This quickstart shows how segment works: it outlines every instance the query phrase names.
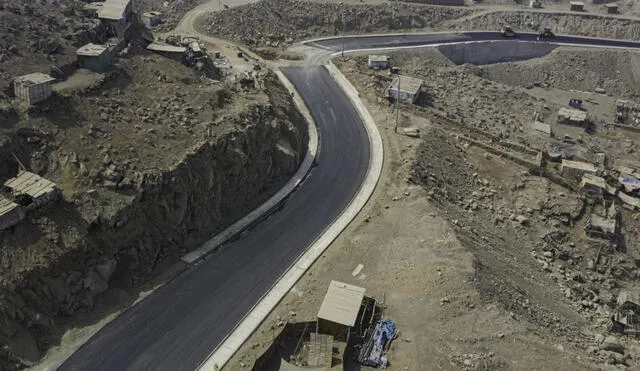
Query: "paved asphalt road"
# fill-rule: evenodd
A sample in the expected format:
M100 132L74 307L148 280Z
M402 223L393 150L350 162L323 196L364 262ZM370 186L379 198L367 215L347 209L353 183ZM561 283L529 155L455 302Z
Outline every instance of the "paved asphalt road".
M303 250L320 234L348 203L357 191L365 176L369 160L369 144L365 129L352 105L324 68L289 68L282 70L301 93L318 126L320 137L319 163L303 185L288 200L282 209L227 246L198 265L190 269L108 324L62 365L59 370L193 370L205 359ZM366 38L349 37L344 39L346 49L407 46L460 41L475 41L503 39L497 32L471 32L470 33L393 36L381 36ZM553 40L557 42L597 45L640 47L640 43L621 41L560 36ZM342 39L334 39L310 43L323 48L338 51L342 48ZM521 34L521 40L535 40L535 34Z
M323 67L289 68L282 70L300 92L317 124L321 140L318 163L304 183L287 201L283 208L217 253L190 269L108 324L67 360L58 370L169 370L194 370L223 339L307 246L314 240L347 205L356 193L365 177L369 161L369 141L363 124L349 100Z
M444 43L475 41L510 40L514 40L505 38L498 32L459 32L461 33L439 34L418 34L396 35L364 37L353 37L337 38L307 43L308 45L334 51L341 51L344 40L344 50L385 48L414 46ZM640 42L617 40L611 40L572 36L566 36L558 35L549 42L585 45L609 46L622 47L640 48ZM520 37L515 40L527 41L536 41L537 34L529 33L520 33Z

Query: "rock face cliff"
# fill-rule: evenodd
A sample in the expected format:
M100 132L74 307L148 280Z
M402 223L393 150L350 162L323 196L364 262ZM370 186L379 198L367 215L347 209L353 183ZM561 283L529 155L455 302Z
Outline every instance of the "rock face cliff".
M293 175L307 152L308 135L306 122L296 109L288 92L271 73L264 80L265 97L249 102L237 111L215 118L228 129L196 140L183 156L167 168L132 172L128 187L115 189L100 186L71 196L66 194L56 203L29 214L26 220L9 230L0 231L1 274L0 287L0 369L12 369L37 361L48 347L59 342L61 333L73 324L73 318L79 314L92 311L97 298L112 290L134 290L144 281L178 260L181 255L234 222L272 194ZM73 168L78 161L59 155L60 151L48 150L49 170L54 181L60 169ZM15 147L7 142L0 149L5 155ZM108 173L111 166L101 173Z

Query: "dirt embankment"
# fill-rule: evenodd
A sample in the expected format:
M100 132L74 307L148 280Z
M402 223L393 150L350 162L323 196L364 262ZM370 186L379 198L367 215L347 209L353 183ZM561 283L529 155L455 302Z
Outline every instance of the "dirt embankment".
M619 39L640 40L640 20L635 20L609 17L592 14L571 14L544 12L514 11L499 11L495 12L480 14L449 23L448 27L452 29L473 30L497 30L504 25L510 25L517 30L533 32L541 30L545 27L552 27L555 33Z
M55 133L48 134L34 129L17 129L0 149L5 164L14 150L30 167L45 159L41 173L53 180L81 179L75 186L63 187L64 197L59 202L28 216L26 220L13 228L0 233L2 260L2 298L0 308L0 337L3 347L1 367L14 368L16 363L36 361L43 350L58 342L62 333L70 324L69 319L83 312L91 311L101 294L111 290L134 290L138 284L179 259L180 255L241 217L280 187L296 170L306 152L307 130L305 121L295 108L288 93L272 73L264 77L264 98L255 97L242 108L221 114L200 130L191 128L193 138L183 138L190 143L183 154L164 166L161 161L156 168L122 160L120 151L111 150L94 161L73 153L51 138ZM96 127L89 130L99 137L106 131ZM143 158L145 144L137 148ZM105 115L118 115L117 108ZM147 132L147 138L162 127ZM193 123L185 112L185 122ZM174 145L180 146L181 142L173 139ZM84 171L85 165L93 170Z
M405 4L357 5L341 5L334 3L313 3L301 1L282 1L274 5L264 0L258 3L237 7L212 14L200 20L199 29L205 33L213 36L233 40L251 46L279 46L315 36L331 36L343 33L363 33L435 28L444 21L464 16L473 13L471 9Z
M593 91L597 88L603 88L607 93L617 97L636 98L640 96L640 68L639 70L640 55L634 52L624 51L608 51L604 53L599 50L586 49L582 50L561 49L553 52L545 58L526 63L514 63L485 66L481 68L480 76L503 84L514 86L553 86L560 89L569 90Z

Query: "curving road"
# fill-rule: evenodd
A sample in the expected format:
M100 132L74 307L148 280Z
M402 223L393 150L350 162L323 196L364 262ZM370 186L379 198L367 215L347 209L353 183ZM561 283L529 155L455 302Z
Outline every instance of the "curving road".
M343 42L345 50L355 50L389 48L397 48L438 44L483 41L509 40L530 41L536 41L537 34L531 33L521 33L517 39L506 39L499 32L479 31L475 32L445 33L434 33L426 34L422 33L389 35L379 35L366 37L356 36L340 38L335 38L306 42L306 45L316 47L335 52L342 50ZM559 35L548 41L554 43L569 44L587 46L599 46L633 48L640 48L640 42L621 40L614 40L564 35Z
M220 251L184 273L105 326L61 366L59 370L194 370L232 329L299 255L339 214L357 192L367 172L369 161L369 143L366 131L358 115L349 100L323 67L307 68L284 68L284 73L300 92L316 122L321 139L318 166L314 168L302 187L290 196L284 208Z
M193 267L105 326L61 366L59 370L194 370L224 338L308 245L314 241L348 204L359 188L366 174L370 158L368 136L361 121L349 100L323 67L291 67L282 70L303 97L317 125L321 142L317 166L298 190L290 196L283 208L217 253ZM503 39L493 31L448 34L421 34L344 38L345 50L401 47L445 43ZM565 36L559 36L554 42L603 46L640 47L640 43ZM307 43L330 51L341 51L343 39L328 39ZM521 40L535 39L534 34L523 34Z

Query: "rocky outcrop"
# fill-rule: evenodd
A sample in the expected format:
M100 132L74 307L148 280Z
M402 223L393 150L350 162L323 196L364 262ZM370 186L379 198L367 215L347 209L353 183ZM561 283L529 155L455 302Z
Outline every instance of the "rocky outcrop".
M319 3L287 0L274 3L262 1L244 6L235 7L221 12L212 13L207 17L203 17L199 26L204 32L216 37L234 40L250 46L278 46L314 36L330 36L346 33L370 33L374 31L391 31L434 28L445 21L471 14L473 11L468 9L424 6L409 4L352 5L333 3Z
M307 151L308 134L306 122L296 109L287 91L272 76L267 83L268 102L248 105L239 113L218 118L234 122L229 131L203 139L185 154L184 158L168 169L140 171L129 180L130 187L123 189L91 189L72 199L66 195L57 205L38 211L12 230L0 232L3 274L0 283L0 342L4 348L0 354L0 368L14 368L17 363L27 364L36 361L49 344L55 343L76 313L92 310L97 297L112 288L135 288L140 281L157 273L156 267L173 263L184 253L239 219L278 189L297 169Z

